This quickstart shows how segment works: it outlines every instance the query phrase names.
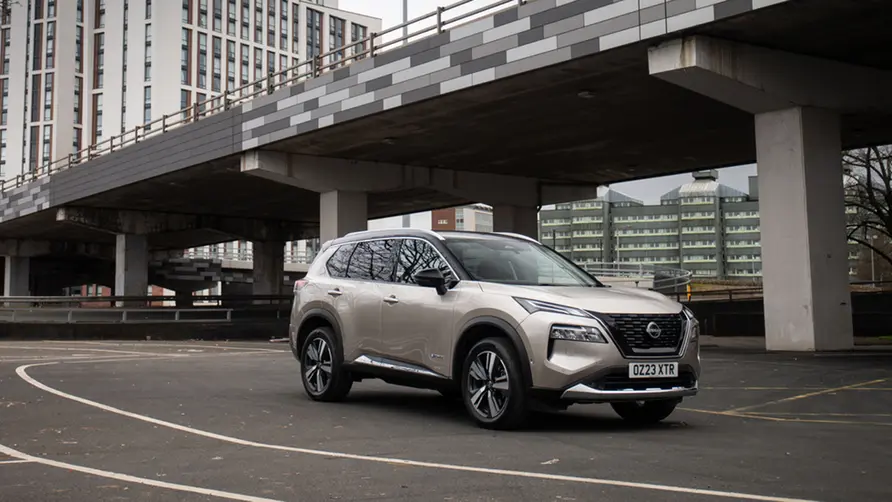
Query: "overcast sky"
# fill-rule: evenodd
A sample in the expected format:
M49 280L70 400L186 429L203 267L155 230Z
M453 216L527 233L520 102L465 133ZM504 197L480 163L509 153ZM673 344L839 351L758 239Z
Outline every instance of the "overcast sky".
M657 203L661 195L690 180L691 174L682 174L673 176L616 184L611 187L641 200L647 203ZM385 29L402 23L403 17L402 6L404 0L340 0L339 7L343 9L381 18ZM748 177L756 174L755 164L719 170L719 182L748 193ZM410 20L436 10L437 6L455 3L455 0L408 0L409 11L407 16ZM418 23L410 28L410 33L430 25L432 21ZM472 2L462 12L466 12L478 8L482 3ZM454 15L460 14L462 11L456 10Z

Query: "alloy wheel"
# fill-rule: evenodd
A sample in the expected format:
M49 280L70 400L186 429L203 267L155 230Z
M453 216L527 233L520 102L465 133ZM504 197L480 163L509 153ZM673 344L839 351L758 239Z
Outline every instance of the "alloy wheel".
M330 346L324 339L320 337L311 341L306 351L303 363L303 370L307 384L311 392L315 394L322 394L328 387L332 378L332 354Z
M492 351L488 350L479 353L470 365L468 379L468 387L470 403L479 415L490 420L498 418L505 411L509 397L509 378L506 364L499 355Z

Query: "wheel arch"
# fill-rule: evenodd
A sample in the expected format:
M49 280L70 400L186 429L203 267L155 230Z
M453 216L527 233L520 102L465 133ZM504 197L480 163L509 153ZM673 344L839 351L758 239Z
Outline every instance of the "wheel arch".
M330 312L321 308L317 308L307 311L298 328L295 343L295 353L299 352L309 334L314 330L320 327L328 327L332 329L337 342L337 349L343 359L343 340L340 325L335 316Z
M525 345L520 335L515 328L505 320L491 316L481 316L468 321L462 328L453 352L451 376L454 382L461 382L461 371L466 355L477 342L487 337L499 337L509 339L519 358L524 384L527 388L532 387L532 373L529 356Z

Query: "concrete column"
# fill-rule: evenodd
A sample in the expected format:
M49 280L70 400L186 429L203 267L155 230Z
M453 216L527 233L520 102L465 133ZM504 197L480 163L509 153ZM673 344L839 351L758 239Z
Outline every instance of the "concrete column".
M493 205L493 228L495 232L507 232L521 234L532 238L538 240L538 213L535 207L531 207L511 205Z
M5 256L4 286L3 292L4 296L31 296L30 285L30 257Z
M333 190L320 194L320 239L322 243L341 237L351 232L364 230L368 229L368 207L367 196L366 192Z
M284 278L284 241L253 241L253 295L277 295L282 294Z
M146 296L148 287L148 274L149 262L147 238L145 235L123 234L116 234L115 274L114 296Z
M755 118L760 201L766 345L768 350L795 350L799 351L851 349L853 345L853 330L851 312L841 155L840 119L836 113L818 109L797 107L758 114Z

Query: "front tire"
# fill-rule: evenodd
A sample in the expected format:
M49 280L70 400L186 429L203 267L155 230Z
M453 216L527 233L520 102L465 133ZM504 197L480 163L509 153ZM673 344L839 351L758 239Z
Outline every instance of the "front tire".
M529 413L528 402L519 359L513 346L507 340L499 338L488 338L479 342L470 350L463 364L461 385L463 402L469 413L479 426L489 429L513 429L524 425Z
M311 399L319 401L339 401L344 399L351 390L353 382L351 375L343 367L343 360L338 339L329 327L320 327L313 330L307 337L301 347L300 356L301 379L306 393Z
M663 420L673 413L680 400L652 400L650 401L643 401L621 402L611 403L612 407L617 414L626 421L638 425L649 425L657 423Z

